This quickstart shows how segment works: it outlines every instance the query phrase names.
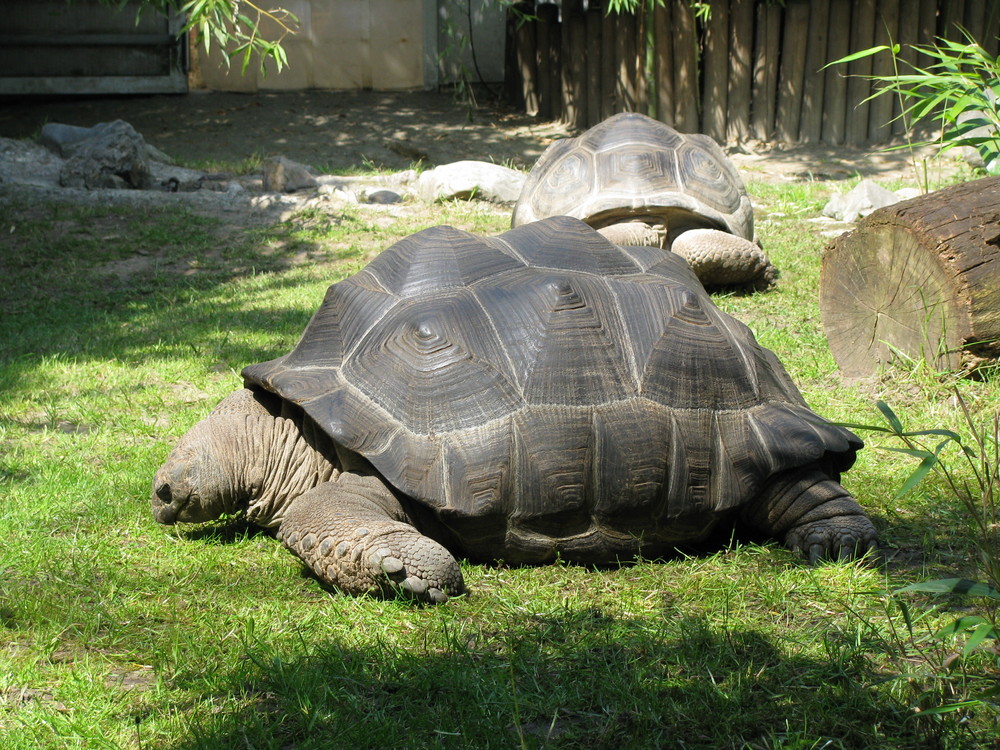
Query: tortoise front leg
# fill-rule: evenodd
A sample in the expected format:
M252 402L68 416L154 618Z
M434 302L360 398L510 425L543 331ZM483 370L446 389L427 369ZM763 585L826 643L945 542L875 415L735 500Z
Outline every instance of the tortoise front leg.
M388 594L401 591L422 601L441 602L464 591L463 576L453 555L439 543L419 533L415 527L406 521L406 515L396 498L377 477L343 473L335 479L317 486L294 500L282 518L278 531L278 538L309 566L320 580L350 594Z
M671 242L671 251L685 258L696 275L705 286L742 286L758 290L765 290L774 283L776 270L760 247L747 239L715 229L699 228L682 232Z
M786 472L775 477L756 499L743 510L743 517L747 522L768 534L783 540L787 547L808 557L812 564L822 559L848 559L861 556L878 548L875 527L856 500L838 483L817 468L808 467Z

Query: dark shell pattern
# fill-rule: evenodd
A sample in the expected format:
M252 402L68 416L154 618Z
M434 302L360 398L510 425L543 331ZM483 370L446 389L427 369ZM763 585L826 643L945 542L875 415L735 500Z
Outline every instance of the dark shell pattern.
M678 221L690 226L717 228L752 241L754 237L752 204L735 167L716 142L704 134L682 134L667 125L637 113L621 113L603 121L576 138L558 140L551 144L533 166L514 211L512 223L514 227L552 216L567 215L580 219L597 228L632 216L668 216L672 230Z
M244 369L245 381L299 405L337 443L364 456L401 493L430 508L454 532L472 558L503 557L511 562L543 562L560 553L567 559L601 562L602 549L610 556L654 552L703 537L715 523L754 496L772 473L822 460L835 472L849 468L861 443L850 431L825 423L809 409L773 353L759 346L746 326L717 309L682 259L655 248L617 247L577 220L559 216L484 239L446 226L422 231L387 249L360 272L332 286L293 351L278 359Z

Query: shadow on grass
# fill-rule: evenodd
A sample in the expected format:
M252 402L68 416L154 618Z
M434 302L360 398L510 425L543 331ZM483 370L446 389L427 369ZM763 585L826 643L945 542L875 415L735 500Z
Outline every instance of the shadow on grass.
M643 621L609 616L596 608L537 615L508 611L500 618L462 618L429 635L422 648L407 649L381 644L368 648L356 648L337 640L303 644L294 652L282 653L256 642L246 643L246 659L232 669L226 691L241 698L240 708L202 715L194 721L189 738L175 747L206 748L246 746L274 748L535 747L611 748L874 747L887 738L915 738L903 707L865 686L862 671L836 657L789 656L763 633L745 629L715 630L702 619L673 619L666 611L659 620Z
M293 343L313 312L311 308L289 304L261 306L255 298L295 287L301 279L278 274L313 256L328 257L318 241L311 242L298 238L284 244L272 234L230 226L173 206L141 212L120 206L92 207L53 204L0 207L0 223L6 236L0 247L0 272L6 280L0 300L0 383L7 392L18 388L27 372L49 356L144 363L205 357L218 369L235 369L283 353L267 346L267 339ZM234 289L232 280L255 279L249 288Z

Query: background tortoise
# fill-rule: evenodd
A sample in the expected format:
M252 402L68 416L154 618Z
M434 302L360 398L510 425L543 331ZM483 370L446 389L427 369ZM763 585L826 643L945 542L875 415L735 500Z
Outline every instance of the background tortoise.
M774 282L775 270L755 240L752 205L736 169L714 140L702 134L682 134L667 125L640 114L625 113L612 116L575 138L558 140L550 145L532 168L513 211L513 228L551 216L566 215L581 219L619 245L649 245L668 248L686 259L705 286L746 286L762 290Z
M348 592L379 592L398 587L433 602L464 589L454 554L476 559L543 564L559 555L567 561L609 563L636 555L659 556L738 518L815 559L863 552L875 545L875 529L855 500L836 481L863 443L848 430L826 423L810 411L775 356L758 345L747 327L717 309L682 259L650 247L619 248L579 221L559 216L484 239L444 226L417 233L388 249L355 275L331 286L296 347L284 357L244 369L246 388L235 393L185 435L153 479L153 514L161 523L200 522L244 510L252 521L268 527L324 581Z

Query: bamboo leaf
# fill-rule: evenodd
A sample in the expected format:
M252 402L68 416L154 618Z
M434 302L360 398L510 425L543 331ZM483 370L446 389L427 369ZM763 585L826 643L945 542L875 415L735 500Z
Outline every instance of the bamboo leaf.
M970 635L963 650L964 656L967 656L980 646L985 639L997 639L1000 635L990 622L982 622L976 626Z
M895 434L901 434L903 430L902 424L898 417L888 404L882 400L878 400L876 406L883 415L892 428Z
M924 479L927 474L931 471L937 462L937 456L932 454L927 454L917 467L910 475L896 493L894 497L899 498L905 495Z
M850 54L829 63L824 66L824 68L834 65L848 63L863 58L872 56L882 51L892 51L890 47L886 45L881 45Z
M893 594L906 592L913 593L951 593L985 597L1000 600L1000 592L988 584L961 578L948 578L915 583L895 590Z

